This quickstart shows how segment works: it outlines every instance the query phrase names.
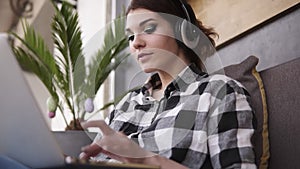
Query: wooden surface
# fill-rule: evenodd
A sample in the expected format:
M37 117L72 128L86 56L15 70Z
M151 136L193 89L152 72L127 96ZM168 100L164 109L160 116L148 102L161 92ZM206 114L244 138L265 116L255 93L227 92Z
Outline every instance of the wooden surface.
M192 6L197 16L205 25L213 27L219 35L219 39L217 41L217 46L224 43L229 40L263 22L299 3L300 0L187 0Z

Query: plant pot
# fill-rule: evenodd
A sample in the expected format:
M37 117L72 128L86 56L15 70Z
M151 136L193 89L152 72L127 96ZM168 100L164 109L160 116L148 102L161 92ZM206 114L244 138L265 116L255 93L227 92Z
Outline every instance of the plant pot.
M67 131L53 131L53 133L56 139L65 155L74 157L78 157L81 151L81 149L82 147L92 143L93 140L97 134L98 133L89 132L85 131L73 130L69 130Z

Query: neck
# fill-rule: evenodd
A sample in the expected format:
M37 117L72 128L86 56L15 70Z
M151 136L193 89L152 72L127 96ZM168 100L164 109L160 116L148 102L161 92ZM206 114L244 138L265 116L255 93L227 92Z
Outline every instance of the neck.
M175 77L173 77L169 74L165 72L158 72L162 85L161 90L162 90L164 91L167 85L168 85L173 81Z
M190 62L185 57L181 48L179 48L176 59L173 60L172 63L169 64L172 66L167 67L164 69L158 71L159 76L162 83L162 88L160 88L164 91L165 89L178 75Z
M165 90L165 89L178 75L187 65L185 64L180 65L174 66L167 70L169 71L165 72L167 71L158 71L159 76L162 84L162 88L160 89L164 90Z

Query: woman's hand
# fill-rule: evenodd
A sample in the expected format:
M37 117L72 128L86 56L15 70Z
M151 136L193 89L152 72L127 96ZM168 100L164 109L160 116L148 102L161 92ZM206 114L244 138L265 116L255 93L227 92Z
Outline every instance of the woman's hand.
M136 143L120 132L117 132L110 128L103 120L98 120L100 121L90 121L82 124L83 128L94 127L98 127L102 131L102 135L101 139L97 140L96 140L91 144L82 148L82 153L80 154L80 158L86 160L99 154L100 153L102 153L108 156L113 159L115 159L122 162L131 163L143 163L143 160L147 157L155 156L155 154L147 151L142 148Z
M129 163L138 163L143 164L160 166L161 169L167 169L171 168L176 169L187 169L186 167L169 159L147 151L142 148L136 143L120 132L117 132L110 128L102 119L98 121L90 121L82 124L83 128L94 127L98 127L102 132L102 139L96 140L91 144L82 148L82 153L80 154L80 158L86 160L99 154L99 153L103 153L111 158L122 162Z

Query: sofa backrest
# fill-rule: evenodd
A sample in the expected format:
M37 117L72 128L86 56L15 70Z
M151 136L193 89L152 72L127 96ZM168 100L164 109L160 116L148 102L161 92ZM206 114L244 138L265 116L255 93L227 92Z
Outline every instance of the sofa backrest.
M300 153L300 82L300 58L296 59L288 62L266 70L260 72L261 77L263 81L265 89L268 111L269 132L270 152L269 169L282 169L291 168L289 169L299 168L300 164L300 159L299 161Z

